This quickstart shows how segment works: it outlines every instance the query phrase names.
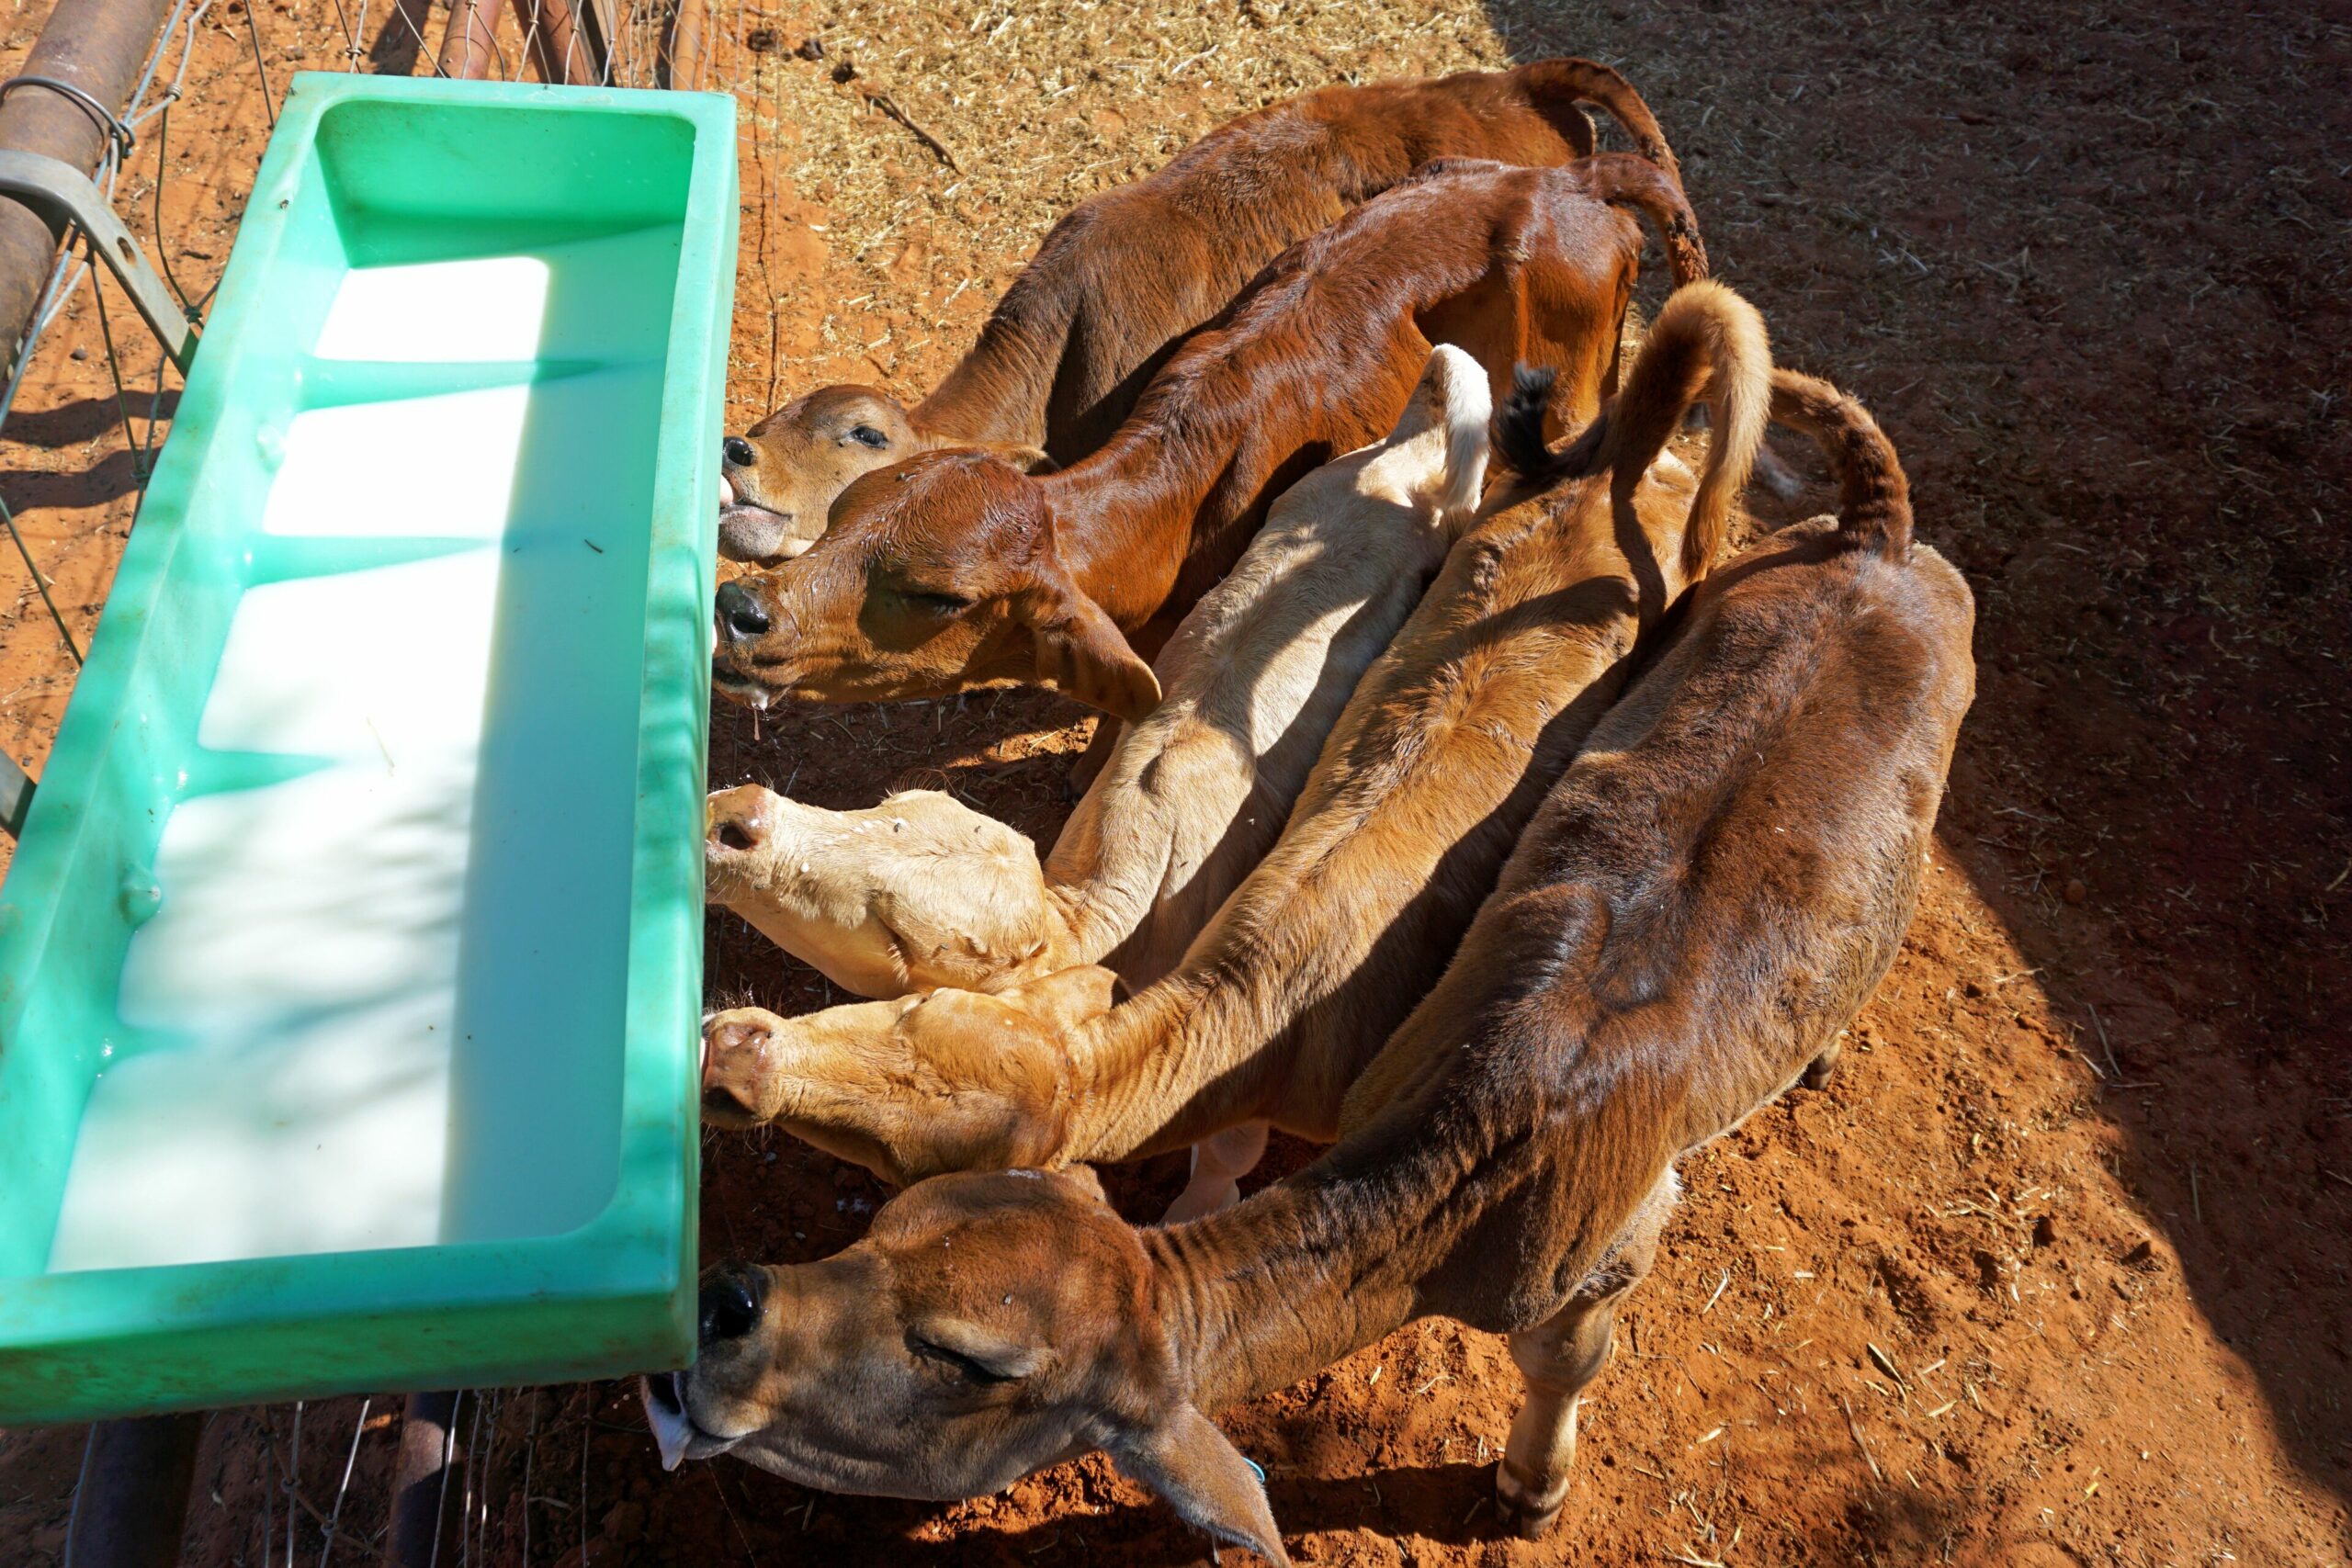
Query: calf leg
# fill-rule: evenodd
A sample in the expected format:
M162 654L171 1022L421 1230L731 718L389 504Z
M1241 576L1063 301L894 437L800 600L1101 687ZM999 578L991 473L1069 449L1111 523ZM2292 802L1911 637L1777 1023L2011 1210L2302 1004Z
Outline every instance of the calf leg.
M1842 1055L1842 1043L1834 1038L1804 1068L1802 1077L1804 1086L1812 1089L1824 1089L1831 1078Z
M1526 1398L1512 1425L1496 1478L1499 1517L1521 1539L1537 1540L1553 1525L1567 1495L1576 1448L1577 1406L1583 1391L1609 1361L1617 1306L1652 1266L1660 1231L1672 1205L1676 1183L1670 1170L1645 1201L1604 1263L1555 1316L1535 1328L1510 1335L1510 1348L1526 1383Z
M1100 717L1089 744L1073 765L1065 782L1066 792L1072 802L1082 798L1091 788L1107 762L1125 727L1122 721L1114 716L1104 715Z
M1254 1168L1262 1156L1268 1141L1268 1123L1255 1121L1215 1134L1193 1145L1191 1180L1163 1217L1164 1224L1177 1224L1204 1217L1232 1206L1238 1199L1238 1180Z

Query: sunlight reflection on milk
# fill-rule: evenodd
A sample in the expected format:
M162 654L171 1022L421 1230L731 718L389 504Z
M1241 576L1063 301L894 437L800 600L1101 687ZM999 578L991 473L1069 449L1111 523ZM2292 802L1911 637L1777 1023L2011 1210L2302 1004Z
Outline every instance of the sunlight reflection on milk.
M428 558L252 586L239 603L198 736L205 749L319 759L327 765L283 782L188 798L168 818L155 863L161 910L131 939L119 1006L125 1025L167 1038L117 1058L97 1080L83 1122L50 1263L60 1270L432 1244L444 1237L461 924L505 535L535 389L515 386L304 412L288 427L263 526L273 536L450 540ZM356 270L344 279L316 348L320 358L416 362L528 361L538 354L551 267L533 254Z

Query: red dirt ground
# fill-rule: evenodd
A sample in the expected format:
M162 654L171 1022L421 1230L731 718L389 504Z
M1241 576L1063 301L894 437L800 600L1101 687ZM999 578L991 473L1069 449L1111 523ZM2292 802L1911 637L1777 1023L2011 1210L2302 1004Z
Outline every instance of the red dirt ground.
M785 3L719 7L718 74L744 98L745 218L732 418L821 378L922 386L952 360L1016 260L1069 199L1148 168L1216 119L1311 84L1582 51L1625 68L1677 141L1717 265L1768 313L1783 360L1833 377L1874 406L1910 467L1923 537L1960 563L1980 595L1980 679L1919 919L1830 1090L1793 1096L1685 1165L1690 1196L1587 1412L1578 1485L1558 1532L1535 1546L1491 1540L1490 1467L1517 1396L1499 1340L1432 1321L1219 1419L1269 1472L1275 1511L1300 1562L1368 1563L2327 1564L2352 1561L2352 1076L2345 1053L2352 858L2346 760L2347 262L2352 262L2352 28L2343 8L1864 4L1464 9L1206 0L1133 13L1069 1L962 11ZM491 1394L468 1437L461 1560L508 1563L1182 1563L1203 1542L1097 1457L950 1507L818 1495L729 1461L662 1474L625 1383ZM1045 838L1057 828L1076 710L1025 693L888 708L716 716L714 781L758 778L837 807L925 777ZM294 1409L224 1411L207 1428L187 1557L209 1565L318 1551L341 1496L335 1558L356 1561L382 1530L396 1405L334 1400ZM0 488L85 639L130 523L133 478L87 293L50 338L0 453ZM172 133L163 249L192 285L216 276L266 130L242 0L209 15ZM725 1136L707 1145L706 1257L815 1258L854 1240L882 1190L789 1139ZM21 567L0 563L0 739L38 770L73 677ZM82 1433L0 1433L0 1560L58 1561ZM825 986L724 915L710 923L710 991L795 1010L828 1001ZM343 63L334 6L261 6L273 85L294 62ZM1113 1175L1126 1212L1149 1217L1178 1185L1178 1158ZM866 105L881 90L954 150L954 170ZM153 236L153 139L134 160L125 204ZM0 60L18 61L47 9L36 0L11 22Z

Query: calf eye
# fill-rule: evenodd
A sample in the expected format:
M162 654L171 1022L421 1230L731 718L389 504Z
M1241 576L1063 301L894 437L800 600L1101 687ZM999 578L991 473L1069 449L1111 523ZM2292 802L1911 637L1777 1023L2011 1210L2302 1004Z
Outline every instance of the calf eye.
M872 448L880 448L888 446L888 439L884 434L872 426L861 424L852 428L848 434L851 439Z
M959 1373L971 1382L984 1386L998 1385L1016 1380L1009 1374L999 1371L968 1356L924 1339L914 1338L910 1346L916 1354L934 1361Z
M969 606L971 600L953 593L901 590L901 596L910 604L937 614L951 615Z

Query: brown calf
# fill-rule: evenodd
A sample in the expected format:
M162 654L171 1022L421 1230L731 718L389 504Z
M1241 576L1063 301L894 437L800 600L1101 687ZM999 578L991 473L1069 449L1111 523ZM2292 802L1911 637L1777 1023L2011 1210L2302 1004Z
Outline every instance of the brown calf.
M1613 386L1619 333L1636 273L1640 227L1612 202L1635 208L1668 239L1679 281L1704 273L1694 221L1674 177L1643 159L1616 153L1555 169L1436 164L1279 258L1219 321L1193 335L1158 374L1132 416L1092 457L1042 478L979 451L932 453L856 479L835 503L827 533L803 557L718 590L718 689L759 706L780 695L829 702L932 697L1003 682L1032 681L1125 718L1140 717L1159 697L1153 673L1121 633L1172 621L1233 565L1275 497L1306 471L1382 435L1398 416L1436 341L1464 347L1506 390L1515 359L1558 368L1554 412L1582 423Z
M720 549L733 559L770 561L798 554L824 530L831 502L855 476L931 449L989 446L1028 467L1046 457L1064 466L1093 451L1127 416L1150 377L1184 333L1219 312L1263 265L1435 158L1465 157L1532 166L1553 166L1593 153L1593 130L1577 104L1601 107L1629 134L1636 151L1673 175L1675 160L1646 105L1617 72L1590 61L1556 58L1495 73L1464 73L1436 80L1321 89L1237 118L1202 137L1150 177L1091 197L1057 223L991 315L977 344L934 391L909 410L873 387L837 384L808 392L723 445Z
M1846 516L1795 526L1724 567L1694 591L1663 654L1602 722L1531 825L1446 974L1350 1093L1341 1142L1316 1164L1218 1216L1143 1232L1118 1219L1086 1172L967 1174L925 1181L882 1209L864 1242L801 1268L721 1267L705 1284L701 1359L692 1371L649 1383L646 1403L668 1461L731 1450L809 1485L941 1497L977 1495L1098 1446L1216 1539L1289 1562L1261 1483L1203 1412L1287 1384L1419 1317L1442 1314L1509 1336L1528 1388L1497 1476L1504 1522L1531 1536L1550 1525L1566 1495L1579 1393L1607 1361L1615 1305L1648 1268L1675 1196L1674 1162L1822 1065L1893 957L1910 915L1957 728L1973 692L1970 595L1956 572L1931 552L1908 548L1909 511L1892 450L1859 408L1819 382L1777 377L1775 414L1822 434L1845 467Z

